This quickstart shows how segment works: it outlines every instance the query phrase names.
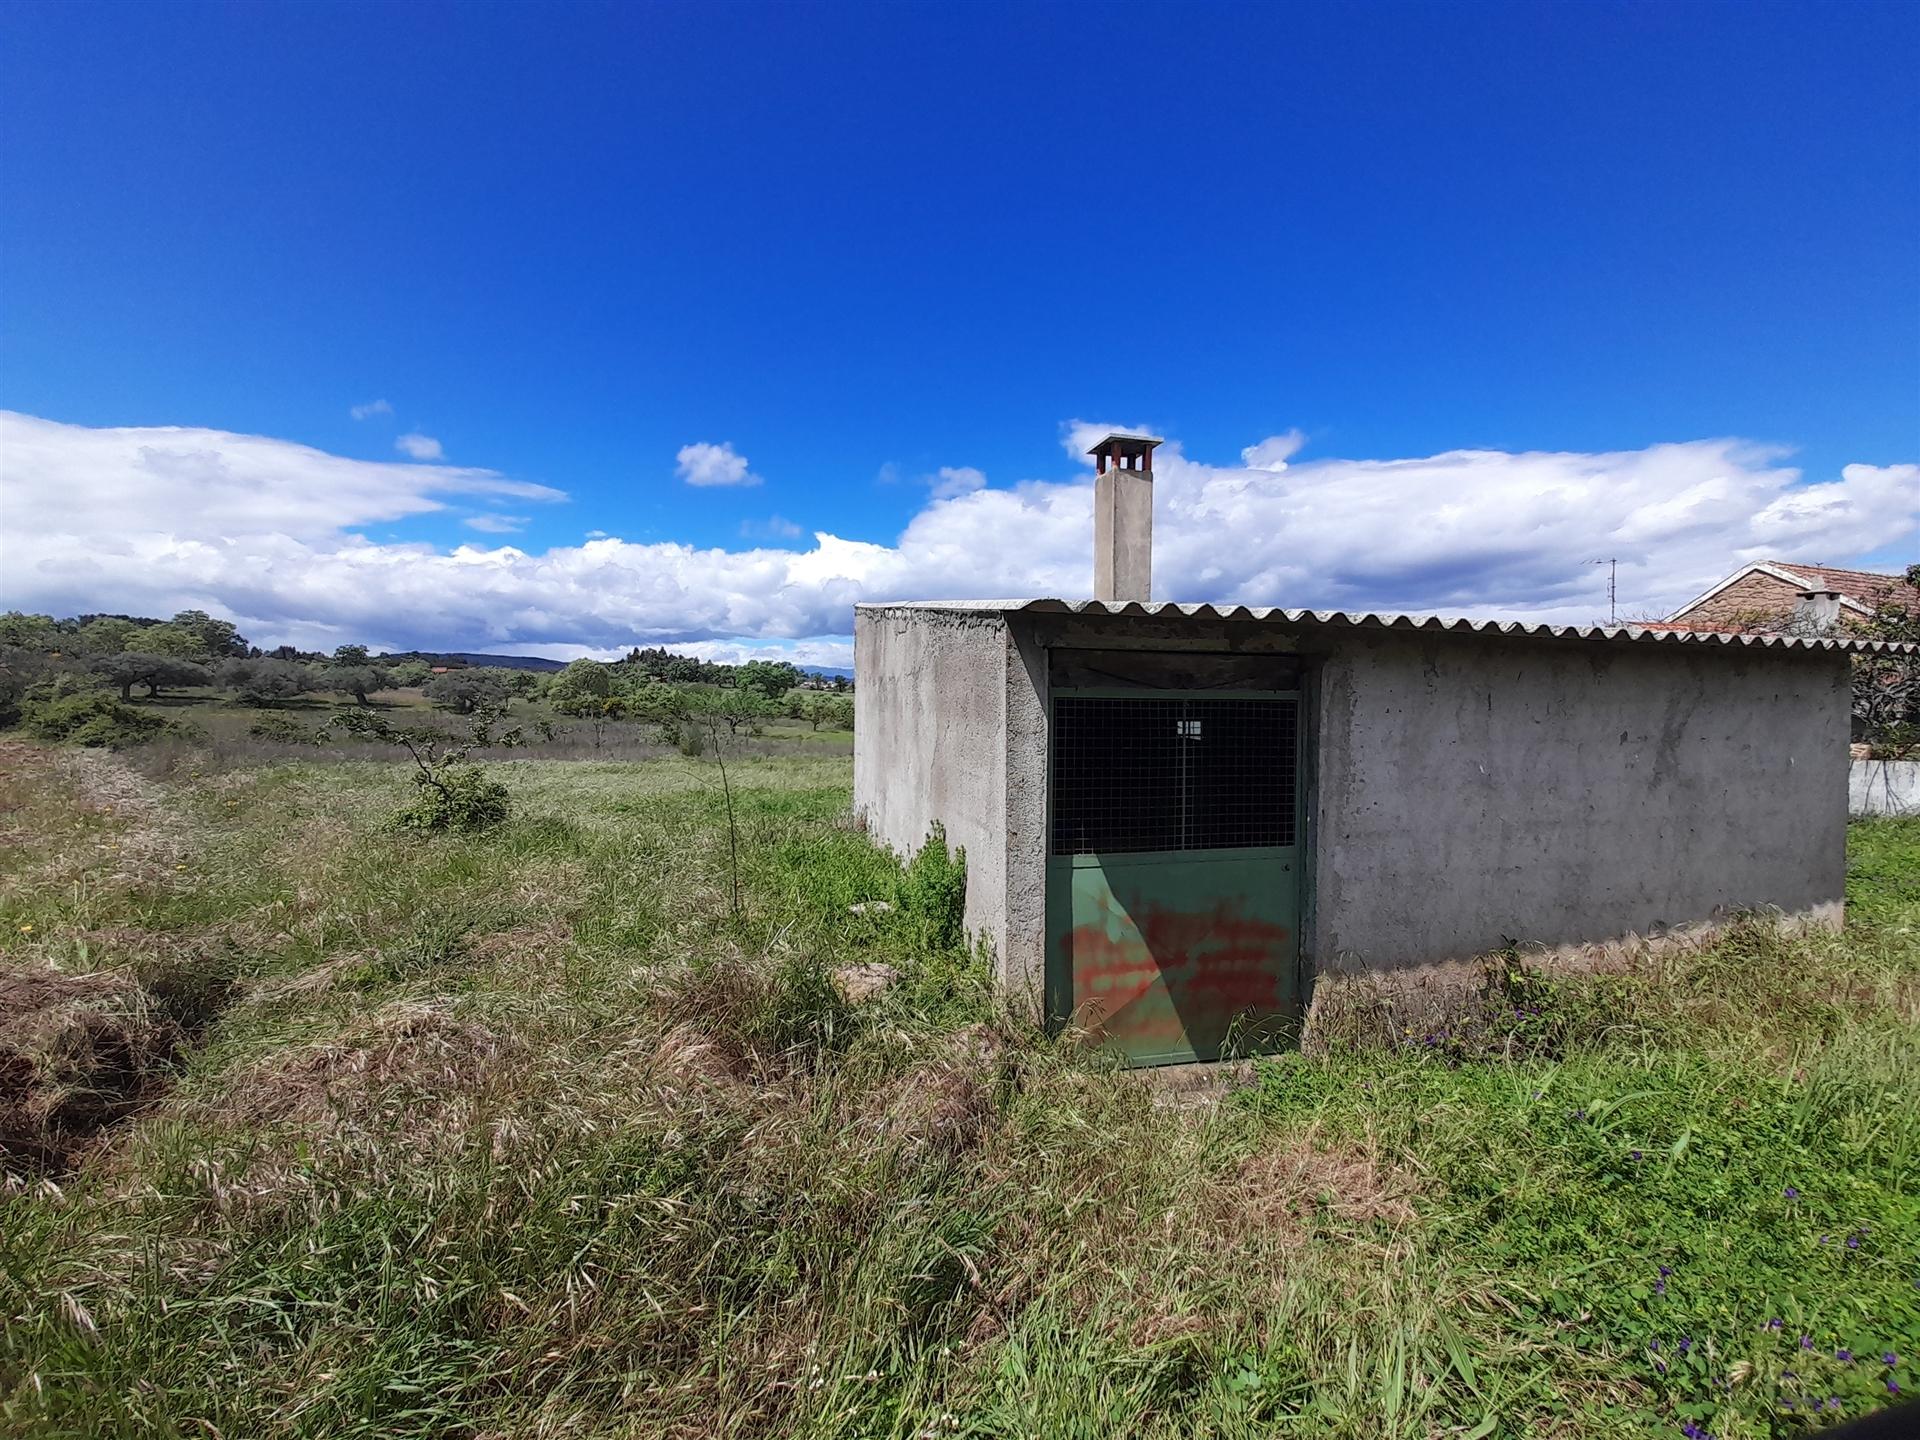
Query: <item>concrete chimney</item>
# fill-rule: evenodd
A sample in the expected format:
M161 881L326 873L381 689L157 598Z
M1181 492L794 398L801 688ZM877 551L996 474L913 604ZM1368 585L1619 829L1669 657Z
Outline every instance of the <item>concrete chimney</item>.
M1808 590L1799 592L1791 618L1790 629L1796 635L1822 635L1834 630L1840 619L1843 596L1841 592L1830 590Z
M1087 452L1096 457L1094 598L1100 601L1149 601L1151 584L1153 501L1152 453L1162 440L1157 437L1114 433L1103 438Z

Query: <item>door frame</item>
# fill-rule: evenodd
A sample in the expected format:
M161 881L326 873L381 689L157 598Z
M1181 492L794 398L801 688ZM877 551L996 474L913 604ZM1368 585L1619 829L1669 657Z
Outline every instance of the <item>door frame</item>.
M1166 688L1147 685L1049 686L1046 705L1045 826L1043 841L1043 1023L1048 1034L1058 1034L1073 1016L1073 982L1071 958L1053 942L1056 869L1070 876L1073 868L1097 861L1097 856L1057 855L1053 849L1055 777L1055 700L1061 698L1133 700L1293 700L1296 706L1295 741L1293 912L1296 918L1292 989L1299 1008L1295 1036L1311 1001L1310 940L1315 892L1314 876L1317 836L1311 823L1317 786L1316 676L1312 666L1304 666L1291 688ZM1203 652L1141 650L1140 655L1172 654L1196 658ZM1244 853L1239 849L1187 852L1196 857ZM1162 854L1169 852L1116 852L1116 860L1133 853Z

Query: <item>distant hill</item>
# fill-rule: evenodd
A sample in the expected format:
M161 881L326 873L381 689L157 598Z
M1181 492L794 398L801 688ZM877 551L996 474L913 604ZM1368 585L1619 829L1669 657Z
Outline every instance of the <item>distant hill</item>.
M564 669L567 662L534 656L492 655L473 652L427 652L415 651L384 654L377 658L388 662L416 659L431 665L453 665L550 672Z

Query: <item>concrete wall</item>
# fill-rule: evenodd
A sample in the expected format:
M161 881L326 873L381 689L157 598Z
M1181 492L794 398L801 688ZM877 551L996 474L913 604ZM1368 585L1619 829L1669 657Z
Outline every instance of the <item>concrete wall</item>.
M1849 769L1849 812L1856 816L1892 815L1901 816L1920 816L1920 761L1854 760Z
M1048 798L1048 649L1053 646L1296 654L1308 664L1309 820L1314 880L1302 947L1317 972L1415 967L1484 954L1512 938L1527 944L1578 947L1717 921L1743 908L1766 906L1836 924L1844 892L1849 667L1844 654L1379 632L1166 618L981 615L904 607L861 607L856 618L856 806L877 838L905 855L938 818L969 855L968 927L993 941L1005 983L1033 1006L1042 995Z
M1719 920L1741 909L1768 906L1837 924L1844 893L1849 667L1842 654L1353 634L1322 667L1315 952L1321 971L1418 965L1488 952L1508 938L1548 946L1582 945Z
M1003 953L1007 941L1005 776L1007 749L1006 683L1009 645L1006 622L998 618L861 606L855 619L855 809L875 838L905 858L922 846L935 820L945 825L949 844L966 849L968 867L966 926L987 935Z

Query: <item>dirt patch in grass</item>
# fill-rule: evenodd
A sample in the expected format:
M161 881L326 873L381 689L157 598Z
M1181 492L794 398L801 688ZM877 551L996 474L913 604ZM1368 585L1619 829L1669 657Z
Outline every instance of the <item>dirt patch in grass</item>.
M362 1029L342 1039L275 1053L230 1078L219 1101L204 1106L247 1121L307 1125L363 1126L380 1119L396 1121L408 1129L435 1127L450 1096L483 1088L511 1048L504 1038L478 1021L457 1018L441 1003L405 1002L377 1012Z
M1415 1215L1410 1199L1416 1188L1409 1175L1383 1162L1368 1148L1349 1145L1322 1145L1310 1134L1285 1146L1247 1156L1217 1198L1218 1221L1235 1229L1268 1230L1305 1234L1326 1218L1350 1227L1381 1222L1393 1228L1411 1224Z
M71 1168L110 1126L150 1103L170 1083L173 1060L187 1033L163 1003L127 972L68 974L47 966L0 966L0 1166L25 1172L60 1172Z

